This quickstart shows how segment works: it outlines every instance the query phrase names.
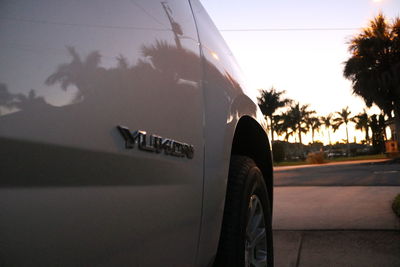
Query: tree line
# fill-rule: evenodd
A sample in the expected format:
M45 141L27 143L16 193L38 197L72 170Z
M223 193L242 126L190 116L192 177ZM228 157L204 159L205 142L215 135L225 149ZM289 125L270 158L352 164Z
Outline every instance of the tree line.
M360 113L354 116L347 106L338 111L329 114L325 116L317 116L315 110L312 110L308 104L303 105L291 99L284 97L285 91L278 91L273 87L268 90L260 90L260 95L258 98L258 104L262 112L266 118L272 142L275 140L275 135L283 137L284 140L288 142L291 136L295 137L299 143L303 143L303 136L307 134L311 134L312 143L315 143L315 133L325 130L328 136L329 144L332 145L331 136L331 132L336 132L344 124L346 131L346 143L350 144L349 133L349 122L355 123L355 129L363 131L365 135L365 139L360 142L377 146L381 145L386 138L385 127L386 120L384 114L369 116L365 109ZM277 114L277 110L281 110L286 107L286 109ZM372 136L369 135L372 131Z
M400 22L400 18L396 18L390 22L383 14L379 14L369 22L369 26L363 29L350 40L348 48L351 56L344 64L343 76L352 82L352 90L355 95L361 96L368 108L375 104L381 110L381 114L369 116L365 109L354 117L348 107L324 116L316 116L316 111L311 109L309 105L301 105L300 103L284 97L285 91L278 91L273 87L268 90L261 90L258 99L258 104L268 123L270 131L270 137L273 142L276 134L283 137L287 142L291 136L297 137L298 143L302 143L302 135L310 133L314 144L315 133L320 131L323 126L328 134L329 141L331 145L330 133L336 131L344 124L346 131L346 143L349 144L349 122L355 123L355 128L365 133L365 139L361 142L382 148L386 135L385 127L388 121L393 122L395 127L391 137L400 144ZM276 114L282 108L287 108L282 113Z
M395 130L393 133L395 139L400 144L400 44L400 18L398 17L392 20L388 19L381 13L370 21L368 26L360 31L361 32L353 37L349 43L350 58L344 64L343 76L351 81L353 93L362 97L368 108L374 104L379 107L385 117L394 122Z

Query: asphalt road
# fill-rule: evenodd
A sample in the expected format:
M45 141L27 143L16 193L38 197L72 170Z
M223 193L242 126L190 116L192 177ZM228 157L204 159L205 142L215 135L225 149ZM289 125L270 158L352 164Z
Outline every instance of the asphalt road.
M276 187L283 186L400 186L400 163L382 162L374 162L372 163L358 163L348 164L326 165L317 165L313 167L283 168L276 168L274 172L274 184Z

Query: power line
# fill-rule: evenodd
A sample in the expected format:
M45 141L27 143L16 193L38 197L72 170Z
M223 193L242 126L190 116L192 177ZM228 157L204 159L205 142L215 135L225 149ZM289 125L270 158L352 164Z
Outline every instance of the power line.
M165 24L159 21L156 17L151 14L144 8L133 0L131 2L138 8L154 21L160 25L163 26L165 26Z
M362 28L250 28L244 29L220 29L221 32L269 32L288 31L348 31L359 30Z
M91 24L69 23L60 22L43 20L37 19L13 18L15 17L0 17L0 20L3 20L30 23L37 24L57 25L62 26L82 27L95 28L115 29L126 30L138 30L149 31L147 30L156 31L169 31L172 29L162 28L138 27L134 26L125 26L111 25Z

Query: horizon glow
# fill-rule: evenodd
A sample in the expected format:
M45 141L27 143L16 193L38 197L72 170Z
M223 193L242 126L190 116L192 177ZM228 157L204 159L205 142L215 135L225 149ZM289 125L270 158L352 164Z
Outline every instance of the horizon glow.
M285 96L303 104L310 104L310 109L316 110L318 116L324 116L339 111L348 105L354 116L361 112L366 106L360 97L352 95L351 82L343 78L343 64L350 56L347 42L364 27L368 25L369 20L381 12L390 20L400 15L400 1L396 0L374 1L360 0L348 1L344 0L330 1L304 0L300 6L298 1L291 0L275 1L255 0L251 1L227 0L214 1L210 0L200 0L219 29L298 29L311 28L315 29L326 28L346 28L346 30L294 31L248 31L244 32L228 31L221 32L236 58L251 88L257 90L261 88L268 89L273 86L278 90L287 92ZM354 123L349 123L349 138L352 143L355 137L358 142L364 139L364 133L354 129ZM345 127L341 126L337 132L331 134L332 144L346 138ZM315 139L327 144L328 138L325 130L322 126L321 132L316 134ZM367 113L371 114L377 114L381 111L376 107L372 107ZM303 143L311 142L311 134L303 135Z

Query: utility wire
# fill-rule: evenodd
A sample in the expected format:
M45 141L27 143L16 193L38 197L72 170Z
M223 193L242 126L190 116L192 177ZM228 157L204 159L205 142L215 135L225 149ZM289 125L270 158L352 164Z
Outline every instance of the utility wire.
M221 32L269 32L288 31L347 31L358 30L362 28L248 28L246 29L220 29Z
M154 21L160 25L162 26L166 26L165 24L159 21L156 17L151 14L144 8L133 0L131 0L132 4L133 4L143 12Z
M36 19L30 19L10 17L0 17L0 20L5 20L23 22L41 24L48 24L64 26L90 27L97 28L123 29L134 30L144 30L165 31L169 31L172 29L164 28L152 28L142 27L128 26L108 25L90 24L68 23L59 22L51 21ZM268 32L291 31L344 31L359 30L362 28L244 28L242 29L221 29L218 31L225 32ZM164 25L160 22L159 24Z
M149 31L147 30L156 31L169 31L172 29L164 28L157 28L143 27L127 26L109 25L91 24L69 23L60 22L43 20L37 19L27 19L23 18L7 17L0 17L0 21L2 20L13 21L29 23L40 24L56 25L63 26L82 27L97 28L111 29L130 30L138 30Z

